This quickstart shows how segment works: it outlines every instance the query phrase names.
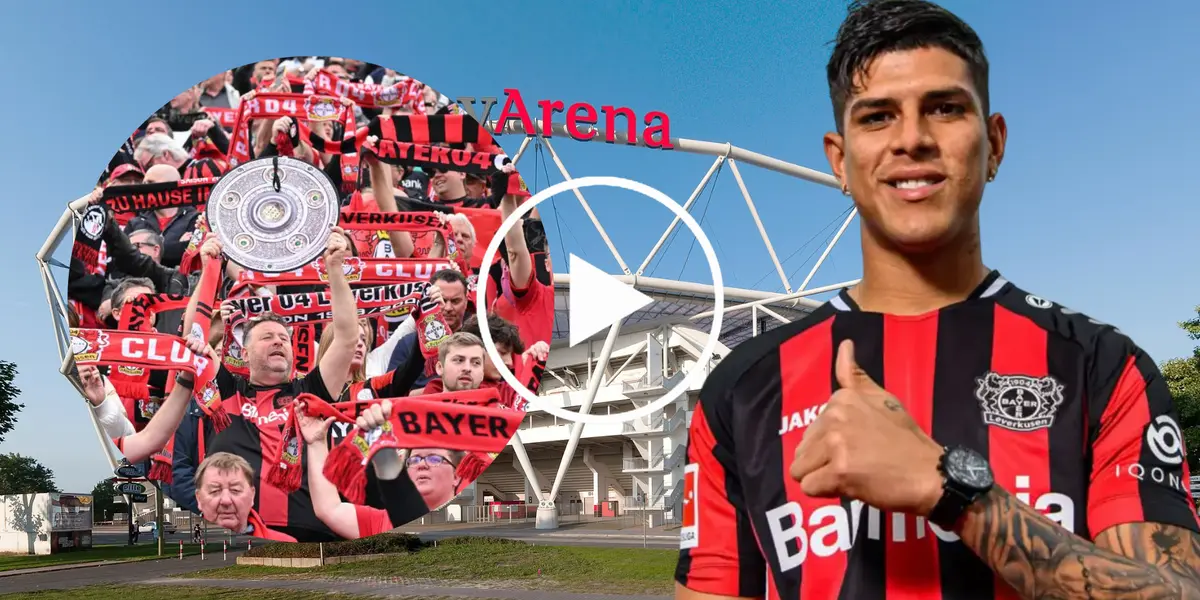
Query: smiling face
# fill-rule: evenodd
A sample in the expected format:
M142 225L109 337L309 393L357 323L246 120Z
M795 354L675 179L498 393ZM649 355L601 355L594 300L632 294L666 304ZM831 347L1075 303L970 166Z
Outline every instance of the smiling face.
M845 135L826 135L826 152L837 177L847 184L864 222L863 243L889 247L908 254L934 251L954 241L978 235L978 211L988 173L995 170L1003 150L1004 124L1001 116L987 117L965 60L946 50L934 47L883 53L870 63L846 103L843 118Z

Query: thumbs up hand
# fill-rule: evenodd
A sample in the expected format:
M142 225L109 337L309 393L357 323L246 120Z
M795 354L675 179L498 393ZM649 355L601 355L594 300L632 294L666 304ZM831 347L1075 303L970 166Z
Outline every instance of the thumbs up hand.
M937 467L943 449L914 422L897 399L879 385L856 363L853 341L845 340L839 347L834 370L840 389L832 396L819 416L805 431L803 439L796 449L790 471L791 477L799 482L805 494L814 497L849 497L880 509L901 512L918 516L927 516L942 495L942 477Z

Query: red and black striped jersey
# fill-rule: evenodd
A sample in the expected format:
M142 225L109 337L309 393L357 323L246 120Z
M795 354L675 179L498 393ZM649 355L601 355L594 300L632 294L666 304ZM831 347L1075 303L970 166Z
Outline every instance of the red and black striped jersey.
M1152 521L1198 531L1197 511L1187 490L1188 474L1177 412L1163 377L1150 357L1117 329L1022 290L993 272L968 299L920 316L900 316L863 312L844 291L802 320L762 334L740 345L708 376L690 426L677 582L690 589L709 594L746 597L878 600L901 598L987 599L1017 597L956 535L910 515L881 511L857 501L807 497L788 473L796 446L838 386L833 370L839 342L852 338L860 366L901 401L914 420L940 444L970 447L989 458L997 484L1063 527L1087 539L1117 524Z

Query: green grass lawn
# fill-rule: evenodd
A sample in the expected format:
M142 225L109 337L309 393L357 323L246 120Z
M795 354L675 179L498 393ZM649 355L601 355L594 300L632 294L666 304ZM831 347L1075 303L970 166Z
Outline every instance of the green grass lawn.
M96 546L91 549L50 555L32 555L0 554L0 571L109 560L141 560L157 558L157 544L151 543L131 547L123 545ZM177 542L165 544L164 555L167 557L178 557L179 547ZM199 544L184 544L184 556L199 554ZM210 542L208 552L214 552L214 544ZM215 546L215 552L220 553L220 543Z
M151 586L109 586L98 585L68 590L53 590L16 594L0 594L0 599L7 600L29 599L34 600L102 600L123 599L152 600L205 600L209 599L224 600L243 599L266 600L312 600L330 598L341 600L377 600L378 597L351 595L336 593L293 590L241 590L199 587ZM464 600L460 597L452 598L425 597L421 600Z
M437 546L369 561L306 569L249 566L235 566L182 575L181 578L228 579L347 579L404 582L429 585L491 584L497 587L515 587L584 592L601 591L614 594L670 594L673 589L673 578L678 552L672 550L552 546L530 545L518 542L498 542L472 538L462 543L441 543Z

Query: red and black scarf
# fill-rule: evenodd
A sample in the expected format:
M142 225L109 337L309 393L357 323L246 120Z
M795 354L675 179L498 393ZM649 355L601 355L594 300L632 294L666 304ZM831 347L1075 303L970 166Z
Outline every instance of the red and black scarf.
M301 129L301 137L311 137L305 122L339 121L345 123L345 131L349 134L354 132L354 110L342 104L340 99L332 96L269 92L261 92L248 100L242 100L239 104L236 122L231 135L228 157L231 168L251 159L250 145L249 122L259 119L277 119L290 116ZM325 152L319 148L315 148L319 152Z
M319 69L313 78L305 80L305 93L318 93L349 98L363 108L381 108L402 107L418 113L425 113L423 100L424 84L408 77L402 77L396 83L386 86L378 84L344 81L325 69Z
M157 183L111 186L104 189L103 198L105 205L115 213L134 213L165 208L194 207L201 209L207 203L212 187L220 178L203 178L201 179L187 179Z
M467 451L498 452L504 448L524 417L524 413L496 406L497 398L492 390L474 390L433 395L389 399L392 404L392 415L384 425L371 432L357 431L330 450L323 474L351 503L362 504L365 500L366 467L375 453L383 449L440 448ZM298 489L301 466L300 452L290 453L288 449L300 445L298 419L294 419L286 425L277 461L272 463L268 480L284 489ZM311 395L300 395L295 402L303 402L307 416L324 419L332 417L342 422L351 422L362 409L358 406L379 403L381 399L329 404Z

